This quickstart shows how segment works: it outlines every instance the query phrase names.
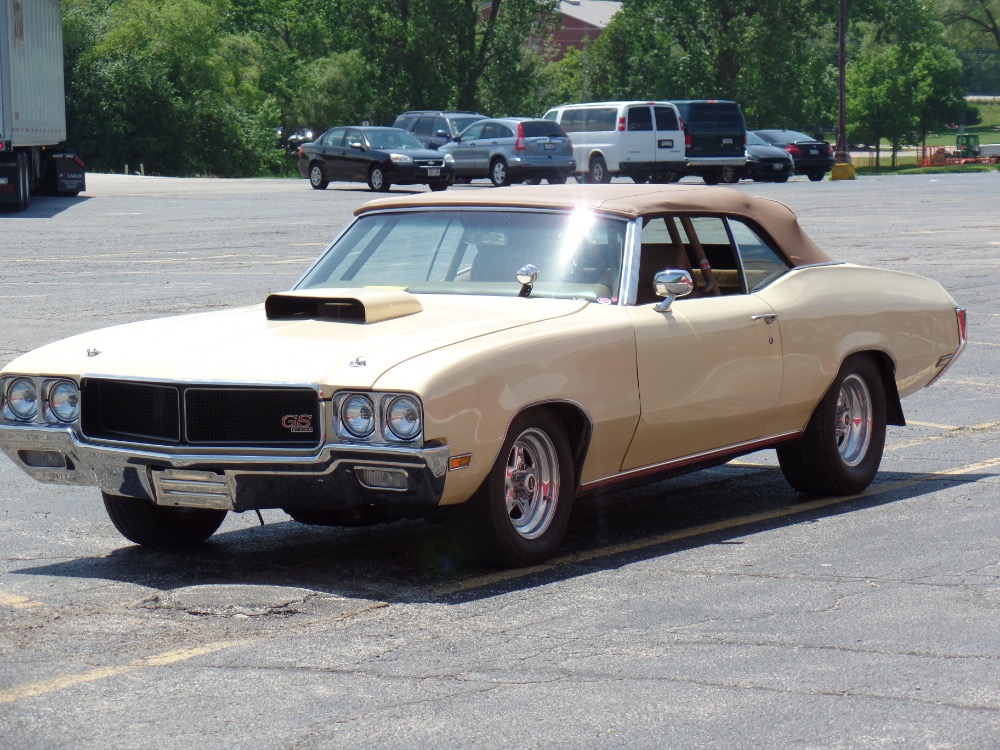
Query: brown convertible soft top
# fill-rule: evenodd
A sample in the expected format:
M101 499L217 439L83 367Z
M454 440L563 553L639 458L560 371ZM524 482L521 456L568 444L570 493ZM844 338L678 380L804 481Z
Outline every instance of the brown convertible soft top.
M409 209L419 207L508 207L568 209L582 207L630 218L646 215L678 212L743 217L758 224L780 247L790 261L796 266L832 261L831 257L818 247L803 231L791 209L783 203L750 195L735 189L700 185L580 184L569 183L564 185L513 186L500 189L458 190L446 192L431 192L382 198L368 202L355 211L356 216L375 210L391 208Z

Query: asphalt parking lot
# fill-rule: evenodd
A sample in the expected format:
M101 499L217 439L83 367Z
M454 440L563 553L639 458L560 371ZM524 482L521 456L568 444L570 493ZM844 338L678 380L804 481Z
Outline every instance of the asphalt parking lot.
M787 201L818 245L844 260L927 275L941 282L969 312L969 346L941 383L904 401L908 427L891 427L881 473L861 496L799 503L767 451L715 469L578 504L562 554L538 569L495 572L472 568L457 555L443 526L411 522L349 530L301 526L279 511L231 515L210 543L177 555L127 545L107 520L97 489L36 484L0 454L0 748L329 748L334 747L761 748L1000 748L1000 210L1000 173L739 185L737 189ZM79 199L38 198L21 214L0 214L0 361L66 335L139 319L260 302L267 293L288 288L372 192L343 182L315 192L302 180L188 180L92 175ZM481 183L453 190L493 190Z

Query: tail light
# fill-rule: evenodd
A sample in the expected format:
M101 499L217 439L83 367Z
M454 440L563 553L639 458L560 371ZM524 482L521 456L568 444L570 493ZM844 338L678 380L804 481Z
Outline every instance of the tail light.
M524 151L526 147L525 142L525 137L524 133L523 124L519 122L517 130L517 135L514 148L515 148L515 151Z
M620 132L626 132L626 119L623 115L618 118L617 130Z
M685 147L687 148L691 148L693 144L693 139L691 135L687 134L685 134Z
M305 158L302 146L300 145L298 148L298 157L301 158Z
M786 151L793 155L801 155L802 153L801 149L797 146L793 144L789 144L791 145L786 146Z
M967 323L966 308L956 308L956 314L958 323L960 339L960 345L964 346L967 339L966 329Z

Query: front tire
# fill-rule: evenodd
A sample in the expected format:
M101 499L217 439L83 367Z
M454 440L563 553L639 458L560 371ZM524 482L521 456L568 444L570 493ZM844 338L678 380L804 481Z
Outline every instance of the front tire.
M228 512L224 510L159 506L150 501L102 493L106 510L114 526L124 537L137 544L154 547L180 548L196 545L207 539L220 527Z
M812 172L808 174L808 179L811 181L822 181L825 173L821 171L817 172Z
M886 425L886 406L885 387L879 367L869 356L857 355L845 361L825 396L814 412L801 439L776 449L780 467L787 480L796 490L811 496L835 496L856 494L869 486L878 470L884 448Z
M390 182L381 166L376 164L372 166L369 172L368 181L369 188L373 191L378 192L387 192L390 187Z
M492 184L496 187L506 186L510 184L510 177L507 165L505 161L501 159L495 159L490 166L490 177Z
M321 163L315 162L309 167L309 179L311 187L318 190L325 190L330 182L325 178Z
M447 507L447 519L452 535L468 557L485 566L516 567L541 563L553 555L562 541L569 519L575 491L573 461L566 432L561 422L551 412L541 411L523 415L514 421L495 463L483 484L472 498L464 503Z

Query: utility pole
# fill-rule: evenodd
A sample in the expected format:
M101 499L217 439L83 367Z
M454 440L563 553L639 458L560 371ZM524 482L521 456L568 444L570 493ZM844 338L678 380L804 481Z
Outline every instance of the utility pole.
M839 7L839 48L838 61L839 83L839 104L837 134L835 150L835 164L831 174L831 179L855 179L855 168L851 163L846 128L846 33L847 19L846 0L840 0Z

